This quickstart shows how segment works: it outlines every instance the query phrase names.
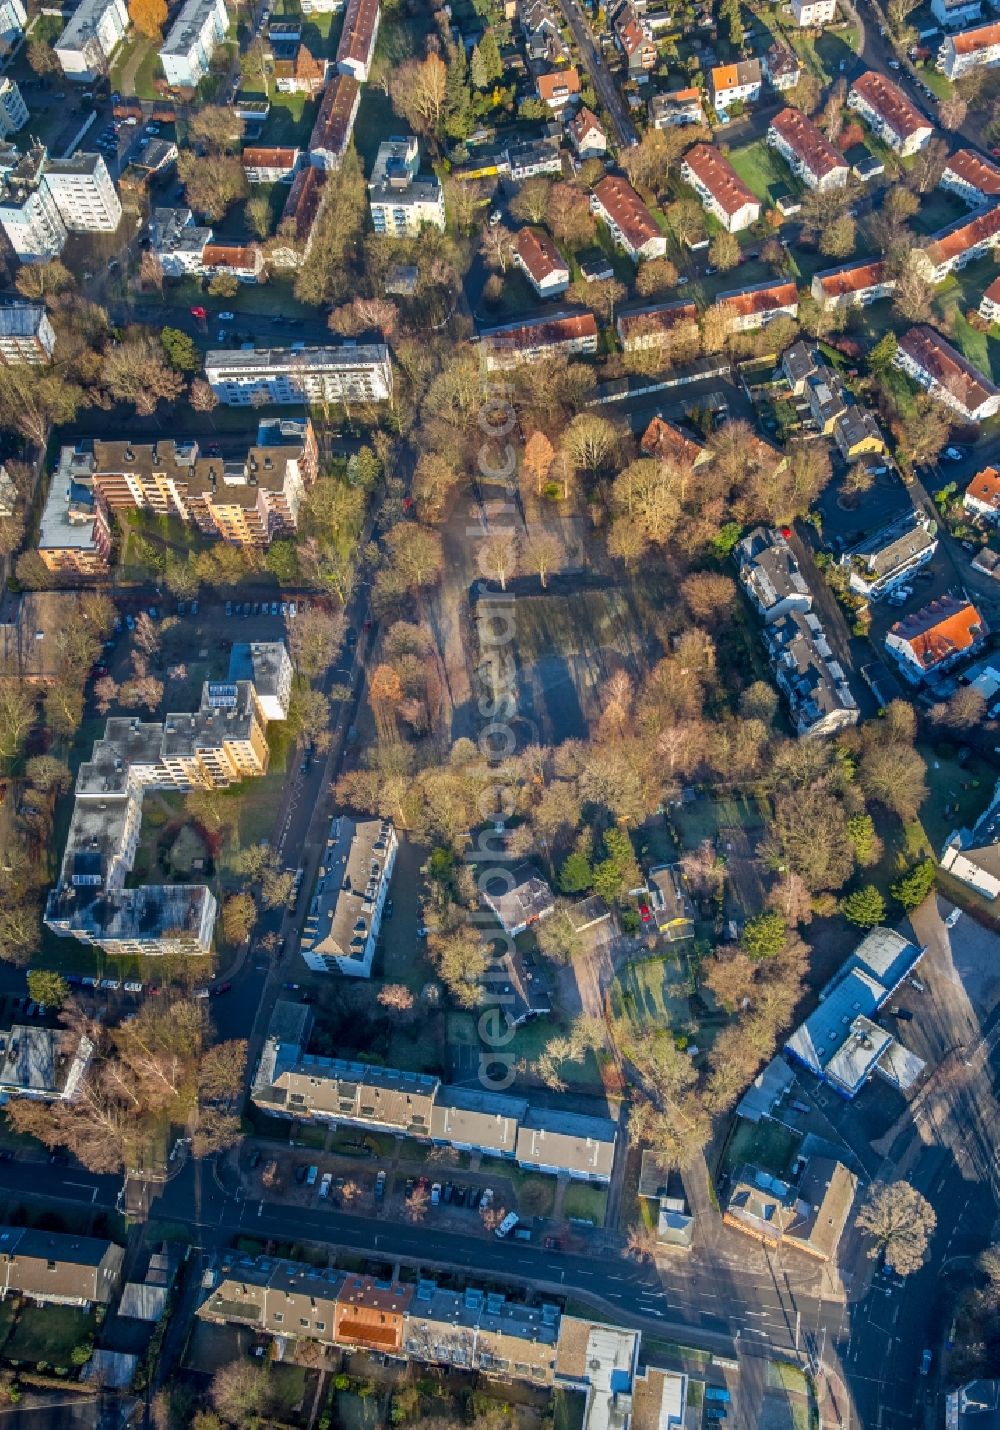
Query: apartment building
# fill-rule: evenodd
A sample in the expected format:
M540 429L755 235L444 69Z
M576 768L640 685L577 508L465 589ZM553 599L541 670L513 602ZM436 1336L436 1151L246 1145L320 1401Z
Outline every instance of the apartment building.
M868 305L891 295L896 288L896 279L891 276L884 260L848 263L833 269L820 271L814 275L810 290L813 297L824 310Z
M260 282L265 266L263 251L259 243L229 244L213 242L206 243L201 256L201 273L210 278L218 273L234 277L239 283L252 284Z
M55 53L66 76L76 81L89 82L108 69L109 62L128 30L130 24L126 0L81 0L55 44Z
M736 173L729 162L716 147L706 144L697 144L684 155L681 165L681 176L697 193L704 208L718 220L729 232L736 233L756 222L760 215L761 206L755 195Z
M569 268L550 236L546 232L525 227L519 230L514 240L512 261L525 275L538 297L543 299L560 295L568 289L570 280Z
M111 529L106 510L94 490L92 475L87 469L88 464L79 462L74 447L63 447L59 465L53 476L39 523L37 551L46 568L54 573L67 573L82 577L95 577L109 574L112 543Z
M762 73L760 60L754 59L712 68L709 74L709 94L713 105L718 113L723 113L738 101L745 104L756 102L760 97L762 85Z
M995 467L989 466L976 473L965 490L963 497L963 507L974 518L992 524L1000 523L1000 474Z
M836 17L836 0L791 0L791 9L796 25L802 28L819 28L833 23Z
M1000 202L992 207L969 218L959 220L934 234L923 249L914 249L914 260L925 278L934 283L942 283L949 273L961 269L970 262L997 248L1000 243Z
M252 406L264 396L269 403L285 405L334 402L348 404L389 402L393 389L392 367L388 347L382 343L363 344L344 342L336 346L243 350L210 350L205 357L206 378L221 401L229 406Z
M924 513L911 509L843 553L838 563L848 571L850 589L871 601L877 601L910 578L913 573L931 560L938 547L937 524Z
M581 160L604 157L607 152L608 143L606 133L594 114L587 106L582 105L567 123L567 131L574 149Z
M994 202L1000 197L1000 168L971 149L963 148L949 156L938 186L954 193L971 206L978 207Z
M969 422L980 422L1000 411L1000 390L947 341L928 325L917 325L899 338L894 363L934 397Z
M280 245L271 246L270 263L277 267L296 268L303 262L312 245L316 221L322 206L327 175L325 170L310 163L299 170L293 180L283 209L279 229L283 235Z
M241 158L248 184L263 184L286 183L291 184L303 161L302 151L296 147L251 147L244 148Z
M885 647L908 682L917 684L936 679L969 657L984 645L989 636L989 629L983 617L969 600L946 594L917 611L904 616L891 627L885 639Z
M590 204L591 210L608 228L615 241L634 262L662 256L666 253L666 238L644 202L626 179L617 175L607 175L597 183L591 195Z
M616 43L626 62L629 76L633 78L647 73L655 67L658 55L651 27L643 14L629 3L624 3L614 18L614 32Z
M848 94L847 107L860 115L874 132L895 152L905 156L915 154L929 142L933 131L929 122L897 85L880 72L868 70L852 83Z
M112 1242L96 1238L18 1227L0 1227L0 1300L14 1294L43 1305L60 1305L89 1309L96 1304L108 1306L121 1281L125 1250Z
M560 175L563 171L562 156L559 139L554 137L530 141L517 145L511 145L504 151L505 158L496 172L502 172L504 161L510 178L516 182L546 174Z
M348 73L340 73L327 84L311 134L308 147L310 162L315 167L329 171L339 168L351 140L361 95L360 84L354 76Z
M145 722L120 716L106 721L104 737L95 743L90 760L81 765L77 776L74 805L58 880L46 903L45 924L52 931L117 955L202 955L210 950L217 903L208 887L197 885L145 885L126 887L139 843L145 789L218 789L266 773L269 757L266 733L269 717L286 719L291 689L291 665L283 644L256 643L250 647L234 645L227 681L205 683L197 712L168 714L163 721ZM262 682L260 697L252 680L240 678L248 671Z
M367 82L378 32L380 17L380 0L348 0L344 21L336 57L337 66L341 73L349 75L361 83Z
M228 30L228 16L224 0L185 0L173 23L159 52L162 70L169 85L194 89L209 72L212 57L217 47L226 37Z
M697 324L698 310L694 303L681 300L665 303L650 304L618 312L616 320L616 330L624 352L651 350L669 345L672 336L679 329L689 329L692 324Z
M44 1102L72 1102L78 1097L83 1080L95 1050L93 1041L84 1034L70 1036L66 1029L14 1023L0 1032L0 1092L7 1097L19 1097Z
M17 257L23 262L44 262L60 255L68 237L66 226L50 190L43 180L47 157L45 149L37 146L27 152L4 177L0 191L0 223Z
M25 33L27 22L27 13L21 0L0 0L0 45L4 53L9 53Z
M946 35L941 44L935 67L950 80L954 81L971 70L980 67L994 68L1000 61L1000 23L992 22L952 35Z
M751 331L763 327L780 316L796 317L798 312L798 290L793 282L781 281L763 283L740 290L732 290L718 294L716 301L731 317L731 330L738 332Z
M758 613L767 624L778 619L792 610L810 611L812 604L812 594L786 538L779 531L757 526L734 548L734 557L738 566L741 583Z
M390 139L380 144L368 188L370 212L376 233L397 237L416 237L427 226L443 232L445 227L445 208L443 187L437 175L432 173L421 176L419 146L416 137L412 135Z
M193 522L205 534L243 545L265 546L277 535L290 535L296 528L304 492L316 476L319 448L309 419L267 419L260 421L254 445L233 442L212 449L222 455L203 455L197 440L169 439L148 443L96 440L77 443L78 470L89 469L92 484L102 503L112 512L137 507Z
M734 1173L722 1218L723 1222L769 1248L797 1250L823 1263L835 1262L840 1241L849 1219L859 1179L841 1163L830 1157L814 1155L807 1159L794 1184L758 1167L744 1166Z
M656 414L651 420L642 437L640 446L643 454L682 465L692 471L712 460L712 455L704 445L693 438L673 423Z
M0 365L6 366L22 364L45 365L52 360L56 342L56 336L44 306L15 301L0 309Z
M843 156L827 139L820 129L799 109L787 108L779 112L770 123L767 136L768 145L778 151L792 170L809 188L824 190L842 187L846 184L850 169Z
M579 72L575 67L567 67L548 73L539 74L535 80L539 99L549 108L559 114L570 105L578 100L581 87Z
M590 311L567 311L543 317L512 322L481 332L480 341L487 370L502 370L538 362L553 354L563 354L570 357L597 354L599 334L596 319Z
M765 53L762 63L763 72L772 88L779 93L783 93L797 84L802 72L799 60L788 46L776 40Z
M0 81L0 139L5 140L25 126L29 119L29 112L17 83L5 75Z
M375 819L357 821L344 814L332 820L325 849L301 935L300 952L306 964L316 972L337 972L352 977L369 978L399 842L391 821Z
M202 274L204 253L214 236L211 227L197 225L191 210L187 208L153 208L150 213L148 229L151 250L160 261L166 277L198 276Z
M46 161L42 182L48 189L68 232L115 232L121 219L122 208L114 183L100 154L78 152L69 159Z
M649 116L652 127L656 129L666 129L691 125L702 125L705 121L701 91L695 88L687 88L653 96L649 101Z
M979 0L931 0L931 13L946 30L957 30L980 21L982 17L982 6Z

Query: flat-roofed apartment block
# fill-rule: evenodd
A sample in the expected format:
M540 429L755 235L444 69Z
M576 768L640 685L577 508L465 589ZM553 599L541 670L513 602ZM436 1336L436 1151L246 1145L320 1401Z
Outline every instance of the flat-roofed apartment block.
M37 550L47 569L56 573L73 573L84 578L108 574L112 542L110 526L103 503L94 489L92 470L85 454L81 457L73 447L62 447L59 464L52 478L39 525Z
M704 207L730 232L738 232L757 221L760 215L760 204L755 195L739 177L727 159L713 145L697 144L682 157L681 176L697 193Z
M432 1110L440 1081L436 1077L301 1053L274 1061L268 1072L268 1056L266 1048L254 1082L253 1096L258 1105L285 1116L385 1131L430 1140Z
M798 311L798 291L793 281L766 282L740 290L733 290L718 294L716 300L717 305L729 315L732 331L751 331L765 326L775 319L784 316L795 318Z
M971 149L963 148L952 154L947 161L938 186L954 193L970 205L979 207L1000 198L1000 168Z
M666 249L666 238L649 209L629 182L618 175L607 175L596 184L591 195L590 204L592 212L605 223L615 241L633 261L664 256Z
M917 325L899 338L894 363L910 376L932 396L968 422L980 422L996 414L1000 407L1000 390L949 343L928 325Z
M885 260L874 260L860 263L854 262L817 273L813 276L810 290L813 297L824 310L868 305L891 295L896 287L896 279L890 274Z
M432 1109L431 1138L437 1144L451 1146L459 1150L480 1151L492 1156L512 1159L515 1155L518 1129L527 1114L528 1105L525 1100L484 1090L445 1086L440 1088Z
M336 58L338 68L342 73L350 75L362 83L367 81L378 32L380 17L380 0L348 0Z
M954 31L982 20L982 7L981 0L931 0L931 12L946 30Z
M571 1179L606 1184L610 1180L617 1137L617 1125L613 1120L535 1107L529 1109L518 1131L515 1156L519 1165L527 1169L557 1174L568 1174Z
M914 249L914 262L929 281L940 284L952 272L963 268L970 262L995 249L1000 243L1000 203L969 218L962 219L933 234L924 248Z
M159 52L160 61L168 84L186 88L195 88L208 73L212 57L217 47L226 37L228 30L228 16L224 0L185 0L168 32Z
M427 226L443 232L445 227L445 207L443 186L435 173L420 174L419 143L414 135L390 139L380 144L368 188L370 212L376 233L397 237L415 237Z
M205 356L206 377L216 395L228 406L251 406L263 396L272 404L300 404L307 402L377 403L390 400L393 388L392 366L387 345L344 342L336 346L246 350L211 350Z
M870 600L879 600L921 567L931 560L938 546L937 523L924 513L912 509L840 555L839 564L848 570L850 589Z
M78 772L73 811L58 880L46 903L45 924L55 932L100 947L110 954L202 954L210 949L217 901L207 886L125 886L138 846L145 789L217 789L266 773L269 757L266 730L269 718L286 718L290 688L287 652L280 643L235 644L231 655L229 680L205 683L198 712L167 715L161 723L118 716L107 721L104 734ZM238 677L248 666L263 682L260 697L252 681Z
M0 81L0 138L5 140L25 126L29 120L29 112L17 83L5 76Z
M114 185L101 154L76 152L71 158L46 162L42 183L48 188L68 232L115 232L121 219L122 207Z
M262 184L285 183L291 184L302 163L302 151L296 147L280 148L248 147L243 150L241 158L247 182L251 184Z
M24 1097L39 1101L73 1101L77 1096L94 1051L94 1044L88 1036L82 1035L75 1039L75 1046L68 1040L66 1030L62 1029L13 1023L8 1029L0 1031L0 1092L6 1096Z
M304 961L316 972L338 972L355 977L369 977L398 847L394 826L389 820L372 819L357 821L345 814L336 817L332 822L301 936L300 949Z
M203 272L203 257L205 249L212 241L213 231L210 227L197 225L191 210L187 208L158 208L151 209L148 228L151 249L161 263L165 276L176 277L199 275Z
M23 262L43 262L58 256L64 248L68 235L65 223L53 196L43 178L47 155L45 149L39 146L31 149L18 159L12 168L4 174L0 191L0 223L17 257Z
M129 18L126 0L81 0L55 44L55 53L67 77L80 81L89 81L107 71L109 61L129 28Z
M818 127L798 109L786 108L778 113L771 121L767 135L767 143L779 152L792 170L809 188L823 190L845 186L849 173L849 166L841 153L830 142Z
M507 369L540 361L552 353L564 353L568 356L596 354L598 346L598 328L593 312L566 312L513 322L481 332L481 344L487 370Z
M948 79L953 81L977 67L993 68L1000 63L1000 23L993 22L952 35L945 35L939 50L936 66Z
M513 247L512 258L514 263L525 275L539 298L558 296L568 289L570 278L569 268L550 236L543 231L525 227L517 232Z
M276 536L289 534L297 528L299 511L306 489L316 477L318 450L312 424L306 419L263 419L258 426L256 445L228 456L203 456L197 440L145 443L92 441L77 443L77 459L90 461L94 488L109 510L144 509L194 522L202 532L243 545L265 546Z
M56 342L55 333L44 306L28 303L15 302L0 308L0 365L8 366L22 364L43 365L51 362Z
M311 166L330 171L339 168L351 139L360 101L361 89L357 78L349 73L339 73L330 80L326 86L309 140L308 149Z
M847 102L848 108L858 113L879 137L894 151L904 156L912 155L929 142L933 131L929 122L896 84L878 71L868 70L852 83Z
M18 1227L0 1227L0 1300L11 1294L20 1295L38 1303L88 1308L94 1304L107 1305L111 1300L121 1279L124 1259L124 1249L107 1240Z

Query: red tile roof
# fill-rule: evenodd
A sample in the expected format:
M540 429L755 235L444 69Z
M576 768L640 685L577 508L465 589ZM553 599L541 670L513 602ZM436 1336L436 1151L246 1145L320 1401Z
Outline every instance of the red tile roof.
M221 266L244 269L255 272L259 262L260 250L257 244L236 245L208 244L203 250L202 261L205 267Z
M930 670L952 655L970 648L987 633L987 626L982 616L972 604L950 596L945 596L895 623L891 628L891 634L908 645L916 661L923 670Z
M296 148L249 147L244 149L242 155L243 168L278 168L291 169L295 165L299 152Z
M946 171L950 171L977 190L991 197L1000 195L1000 169L970 149L960 149L950 156L946 164Z
M282 214L281 223L291 221L295 226L295 237L301 241L309 235L319 209L323 187L326 177L326 172L310 164L297 173L292 183Z
M578 70L574 67L539 75L536 82L540 98L546 103L580 93L580 80Z
M924 250L933 265L937 267L983 242L1000 235L1000 203L992 208L970 218L950 225L933 236Z
M630 13L629 17L617 30L619 40L626 55L630 57L647 46L655 48L634 14Z
M683 322L697 322L698 310L693 302L680 301L651 305L638 310L619 312L616 324L619 335L624 342L633 331L638 335L654 332L668 333Z
M970 29L949 37L953 44L956 55L972 54L979 50L1000 45L1000 23L992 23Z
M995 467L987 467L975 475L965 491L965 496L974 499L981 504L988 506L995 511L1000 511L1000 474Z
M519 230L516 236L514 247L521 262L533 280L540 285L546 279L559 272L568 274L568 269L555 244L548 234L526 227Z
M711 145L699 143L686 153L683 160L729 216L738 213L747 203L759 205L759 201L750 189L739 177L728 161L717 148Z
M859 95L872 110L879 114L902 141L919 129L931 127L928 120L911 102L897 85L879 72L870 70L860 76L851 86L851 90Z
M326 74L327 60L315 58L304 44L300 44L293 59L279 59L274 62L274 75L276 79L291 79L305 82L315 87L323 84Z
M641 440L641 450L646 455L684 463L695 466L707 457L707 449L671 423L657 415L652 419Z
M815 277L827 297L841 297L864 291L885 282L889 276L886 263L882 259L871 262L851 265L841 268L817 273Z
M348 0L343 26L336 57L338 62L349 60L359 64L368 64L372 47L372 39L379 17L380 0Z
M761 68L759 60L750 60L726 65L716 66L710 70L710 81L713 93L717 95L732 89L760 84L761 80Z
M633 248L639 250L651 239L660 236L661 231L645 203L627 180L617 175L608 175L597 183L593 191L598 200Z
M1000 278L993 281L985 290L983 295L984 299L988 299L994 303L1000 304Z
M841 153L830 143L817 126L799 110L790 107L783 110L771 120L771 126L819 180L837 170L847 171L849 166Z
M482 340L491 348L503 351L515 351L540 345L556 345L591 337L598 338L598 328L593 312L584 312L560 317L544 318L496 331L483 333Z
M591 129L596 129L602 136L606 138L604 130L597 118L587 106L583 104L571 120L568 126L574 140L578 145L583 143Z
M792 306L798 302L798 292L794 282L778 282L773 284L718 294L717 302L727 308L736 316L747 317Z
M325 88L309 142L310 149L324 149L336 154L342 154L350 140L357 105L360 98L360 84L352 75L337 74Z
M899 349L910 356L929 377L945 388L962 403L968 412L974 412L990 397L997 395L997 388L960 353L933 329L927 325L917 325L897 340Z

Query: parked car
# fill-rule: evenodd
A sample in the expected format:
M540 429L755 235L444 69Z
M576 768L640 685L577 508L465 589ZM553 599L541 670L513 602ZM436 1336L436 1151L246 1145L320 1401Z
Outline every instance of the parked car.
M430 1199L432 1205L436 1206L440 1204L442 1191L442 1185L438 1182L434 1182L431 1187Z
M386 1173L383 1169L377 1173L374 1189L374 1193L376 1200L380 1200L384 1197L386 1182Z
M325 1199L329 1197L331 1187L333 1179L332 1173L328 1172L323 1175L320 1185L318 1194L321 1199Z
M445 1183L442 1189L442 1201L446 1204L451 1204L454 1193L454 1186L450 1181Z
M142 993L144 984L139 981L126 981L123 985L124 991L135 994Z
M294 1172L294 1180L300 1185L304 1183L306 1179L308 1168L306 1164L303 1163L296 1166Z
M552 1236L545 1236L543 1244L544 1250L557 1251L562 1251L562 1243L559 1238Z
M947 460L954 462L962 461L967 456L963 449L952 446L945 447L943 455Z
M932 1361L932 1352L929 1348L925 1348L922 1354L920 1369L920 1373L923 1377L928 1375Z
M259 1150L255 1150L251 1155L248 1162L248 1165L251 1170L255 1169L260 1163L262 1159L262 1155Z
M909 978L910 985L918 992L922 993L926 991L926 986L919 978L914 975Z
M310 1165L306 1175L305 1182L308 1187L312 1187L316 1182L319 1174L317 1165Z
M464 1206L468 1189L464 1184L457 1184L454 1188L454 1192L453 1201L455 1206Z
M897 1005L890 1006L890 1012L893 1016L902 1021L912 1021L913 1017L912 1012Z
M518 1226L520 1219L515 1211L508 1213L497 1227L495 1231L495 1236L499 1239L504 1239Z

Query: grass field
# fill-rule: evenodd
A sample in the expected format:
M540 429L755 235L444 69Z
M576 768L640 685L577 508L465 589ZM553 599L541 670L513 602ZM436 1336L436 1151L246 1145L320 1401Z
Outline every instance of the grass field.
M512 1041L504 1046L504 1051L517 1061L534 1062L551 1039L564 1031L554 1019L544 1017L531 1019L516 1030ZM588 1050L581 1062L568 1062L562 1065L561 1076L568 1085L592 1089L603 1089L603 1081L598 1063L592 1050ZM477 1049L484 1048L477 1029L475 1015L452 1011L448 1014L447 1041L451 1044L458 1044Z
M69 1366L72 1350L94 1330L94 1315L75 1307L56 1305L35 1306L23 1305L18 1315L17 1323L3 1351L4 1359L18 1361L45 1362L54 1367Z
M628 963L618 971L610 991L612 1009L616 1016L626 1017L638 1032L648 1029L660 1030L677 1028L689 1019L687 967L671 955L662 957Z
M741 797L737 799L714 800L702 799L677 807L673 812L673 819L685 851L695 849L706 839L715 838L720 828L727 826L740 826L749 831L760 829L765 823L764 812L755 800Z
M926 779L929 795L921 810L921 823L936 854L940 853L944 841L954 829L964 827L971 828L990 802L998 772L983 759L974 756L963 766L952 756L944 757L931 746L920 746L919 750L927 765Z
M739 1118L724 1150L720 1171L732 1173L747 1162L780 1177L787 1174L802 1138L777 1122L765 1118L756 1124Z
M603 1226L606 1214L608 1194L605 1188L573 1182L566 1189L563 1200L563 1213L567 1218L592 1221L596 1226Z
M728 157L733 169L762 202L772 206L782 192L800 192L802 186L782 160L767 144L764 139L758 139L743 147L731 151Z

